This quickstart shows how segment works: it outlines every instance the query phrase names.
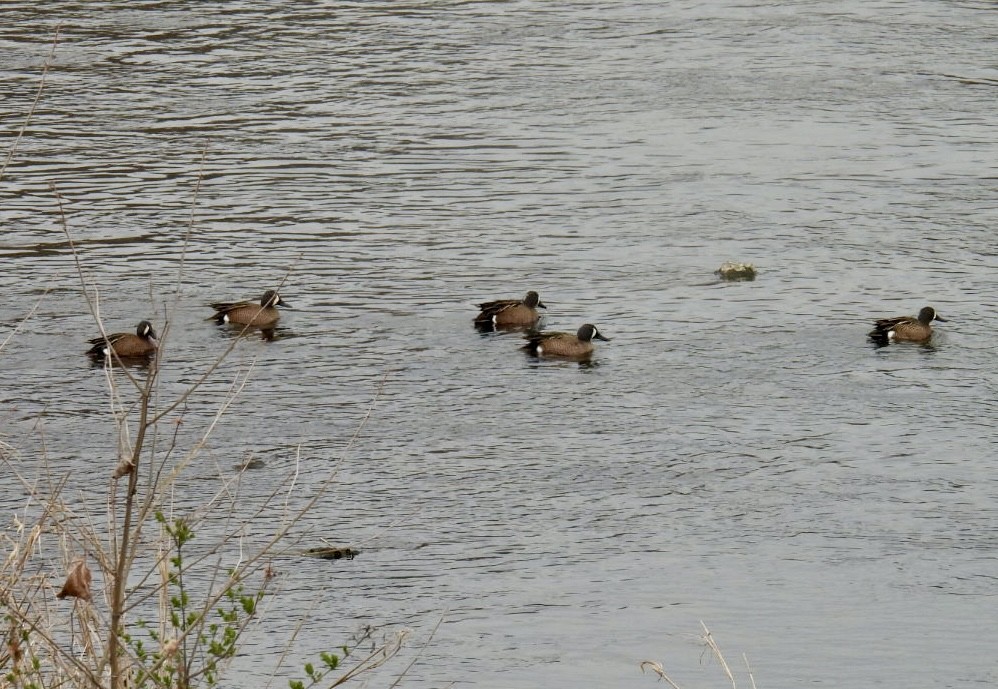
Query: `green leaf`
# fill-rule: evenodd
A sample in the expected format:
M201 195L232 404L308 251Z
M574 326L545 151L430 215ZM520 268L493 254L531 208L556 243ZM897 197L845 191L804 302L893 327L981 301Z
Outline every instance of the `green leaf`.
M256 601L253 597L244 596L241 601L244 612L248 615L253 615L256 610Z

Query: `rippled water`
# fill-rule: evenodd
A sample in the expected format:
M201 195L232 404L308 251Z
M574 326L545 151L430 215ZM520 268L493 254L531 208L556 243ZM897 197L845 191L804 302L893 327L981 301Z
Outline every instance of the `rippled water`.
M221 423L177 498L179 507L199 505L237 461L259 457L265 467L245 474L236 507L247 512L295 469L305 491L335 468L337 482L303 522L304 532L361 548L353 562L279 560L281 599L236 665L237 684L255 686L249 673L271 672L292 628L307 616L288 666L296 669L364 623L413 627L406 657L371 684L385 687L444 620L403 683L412 686L554 687L654 685L637 664L655 658L685 687L721 683L718 668L699 669L698 620L706 620L732 662L744 651L760 686L993 686L995 682L998 485L993 469L997 384L993 322L998 291L994 53L998 16L991 2L669 3L655 2L163 3L4 3L0 42L0 130L6 153L29 111L57 23L60 37L39 105L0 183L0 321L4 339L36 303L39 307L0 354L2 439L23 450L28 474L40 447L82 505L102 510L113 439L103 375L81 356L94 335L50 183L64 199L65 218L110 329L131 330L140 318L170 323L161 395L171 397L199 376L232 337L205 322L207 302L255 296L278 283L292 305L274 342L247 340L185 412L181 445L203 432L234 377L255 360L246 389ZM589 366L531 361L514 334L479 335L471 326L475 302L521 294L536 288L547 305L546 327L570 330L592 321L608 336ZM929 303L945 317L932 347L871 348L864 337L872 318L911 313ZM726 259L753 261L761 272L755 283L719 283L711 272ZM8 480L0 498L8 513L23 504L22 490ZM257 536L273 531L275 515L248 523Z

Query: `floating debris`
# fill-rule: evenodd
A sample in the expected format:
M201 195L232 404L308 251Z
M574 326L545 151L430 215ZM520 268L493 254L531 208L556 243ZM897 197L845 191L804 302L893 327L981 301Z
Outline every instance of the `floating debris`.
M749 263L725 262L720 267L715 273L723 280L740 281L751 281L755 279L757 272L755 266Z
M256 458L251 457L241 463L234 465L234 470L241 471L261 469L265 466L264 461Z
M311 557L330 560L343 559L352 560L358 554L358 550L347 547L316 547L305 550L304 554Z

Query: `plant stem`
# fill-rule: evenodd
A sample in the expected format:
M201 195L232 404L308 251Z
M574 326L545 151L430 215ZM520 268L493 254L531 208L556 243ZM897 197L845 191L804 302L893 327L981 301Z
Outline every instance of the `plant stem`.
M148 379L140 397L138 430L131 456L131 470L128 475L128 486L125 498L125 507L116 562L111 604L111 620L108 643L109 662L111 674L111 689L124 689L125 679L121 661L122 656L120 634L124 631L122 622L125 606L125 595L130 558L132 519L139 472L139 466L146 433L149 426L148 422L151 393L153 382L158 372L158 362L154 361L149 371ZM121 423L127 423L127 419L122 419Z

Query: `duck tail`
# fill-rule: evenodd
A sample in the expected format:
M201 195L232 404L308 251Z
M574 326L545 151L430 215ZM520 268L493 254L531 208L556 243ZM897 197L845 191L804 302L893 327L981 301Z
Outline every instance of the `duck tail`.
M887 329L876 328L869 333L868 337L876 346L881 347L887 346L890 342L889 330Z
M477 330L481 332L486 333L495 331L495 325L491 315L486 315L484 312L474 319L474 325Z

